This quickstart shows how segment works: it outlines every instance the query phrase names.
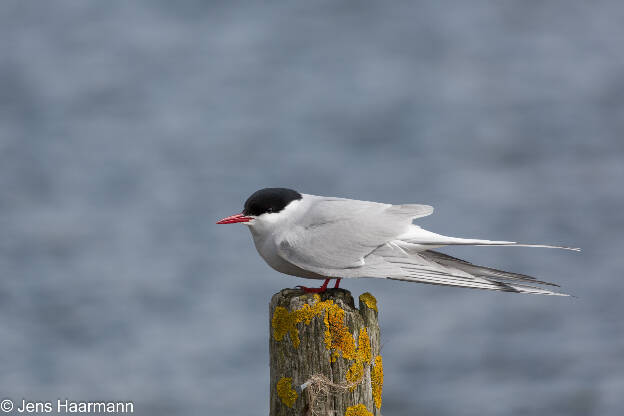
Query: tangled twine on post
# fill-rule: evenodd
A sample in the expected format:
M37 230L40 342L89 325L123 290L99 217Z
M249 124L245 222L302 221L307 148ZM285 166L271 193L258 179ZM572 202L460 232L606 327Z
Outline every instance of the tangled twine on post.
M300 386L296 388L301 392L305 391L307 399L308 406L306 410L306 415L311 416L316 416L325 415L327 411L324 406L331 396L345 393L353 389L363 382L369 373L368 367L358 380L349 383L345 382L341 383L335 383L325 376L321 374L315 374L311 376ZM336 410L330 412L335 414Z

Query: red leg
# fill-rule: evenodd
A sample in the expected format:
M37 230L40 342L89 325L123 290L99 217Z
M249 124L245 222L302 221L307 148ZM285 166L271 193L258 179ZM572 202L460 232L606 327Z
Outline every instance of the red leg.
M301 288L304 292L309 293L321 293L326 291L330 279L325 279L324 283L323 284L320 288L310 288L303 286L297 286L297 288Z
M340 284L341 278L338 278L335 283L334 289L340 288L339 287Z

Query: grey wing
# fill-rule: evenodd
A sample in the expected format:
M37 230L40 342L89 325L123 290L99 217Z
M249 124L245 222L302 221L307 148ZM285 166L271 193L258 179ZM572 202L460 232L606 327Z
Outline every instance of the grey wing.
M390 205L338 199L326 199L316 203L299 226L284 236L278 244L278 254L285 260L303 269L329 277L373 277L441 285L534 294L564 295L535 285L552 285L529 276L475 265L441 253L422 249L422 244L413 244L396 238L413 229L411 219L432 213L432 207L417 205Z
M530 276L480 266L437 252L429 250L421 251L414 251L407 245L399 241L393 241L377 249L367 257L366 265L359 270L367 276L430 284L523 293L568 296L564 294L538 286L540 285L557 286L551 283L540 281Z
M434 210L430 206L413 204L405 205L393 205L336 198L318 198L294 228L281 237L277 243L279 255L285 260L301 268L327 276L341 277L345 269L358 268L365 263L364 258L377 248L407 231L411 225L412 219L429 214Z

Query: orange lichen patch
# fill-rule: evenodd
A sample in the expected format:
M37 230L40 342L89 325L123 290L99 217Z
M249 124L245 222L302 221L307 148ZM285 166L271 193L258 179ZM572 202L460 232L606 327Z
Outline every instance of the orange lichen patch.
M359 333L358 340L358 345L355 357L356 361L366 364L370 363L372 358L370 340L368 336L366 328L362 328Z
M378 311L377 306L377 301L375 297L371 294L367 292L359 296L359 300L365 304L368 308L372 309L377 312Z
M359 404L357 405L348 407L345 413L345 416L373 416L373 414L367 410L367 409L364 404Z
M355 350L355 343L353 337L345 323L344 317L345 313L343 309L336 305L332 300L320 303L329 303L325 309L325 314L324 321L326 326L325 337L325 344L327 349L334 349L332 356L332 363L339 355L341 351L343 358L350 360L354 358Z
M364 374L364 367L361 363L356 361L350 367L346 374L346 380L350 383L357 383L363 378ZM350 391L354 391L357 385L353 385L355 386L350 387Z
M278 396L285 405L292 408L298 396L297 392L292 388L292 378L283 377L278 381L276 389Z
M286 334L288 333L295 349L297 349L300 343L299 333L296 324L303 322L307 325L309 325L313 317L319 315L324 310L326 302L320 302L320 296L314 295L313 300L316 302L312 305L308 304L304 304L302 308L291 312L281 306L277 306L274 311L272 319L273 336L277 341L281 341Z
M321 302L319 294L314 294L312 304L305 304L299 309L292 312L294 316L294 320L298 323L302 322L309 326L311 321L314 317L319 315L331 304L334 302L330 300Z
M372 393L376 408L380 408L382 403L383 376L383 368L382 357L379 355L375 357L373 366L371 372L371 377Z
M359 333L357 350L354 355L355 362L350 367L346 374L346 380L350 383L358 383L364 376L364 368L371 362L371 351L370 340L367 333L366 328L362 328ZM354 385L349 389L352 391L358 386Z
M272 319L273 336L277 341L281 341L286 334L289 334L295 348L297 348L299 344L299 339L297 329L294 322L292 314L285 308L280 306L276 306Z

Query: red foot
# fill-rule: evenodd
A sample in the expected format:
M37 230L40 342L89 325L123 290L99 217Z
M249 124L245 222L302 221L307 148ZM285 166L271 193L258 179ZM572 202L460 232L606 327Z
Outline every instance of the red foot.
M311 288L303 286L295 286L298 288L302 289L304 292L309 293L322 293L326 291L329 283L330 279L325 279L324 283L323 284L320 288ZM335 289L339 288L339 283L340 285L341 278L338 278L335 283L334 288Z
M324 283L323 284L320 288L310 288L303 286L297 286L297 288L301 288L304 292L309 293L322 293L326 291L330 279L325 279Z

